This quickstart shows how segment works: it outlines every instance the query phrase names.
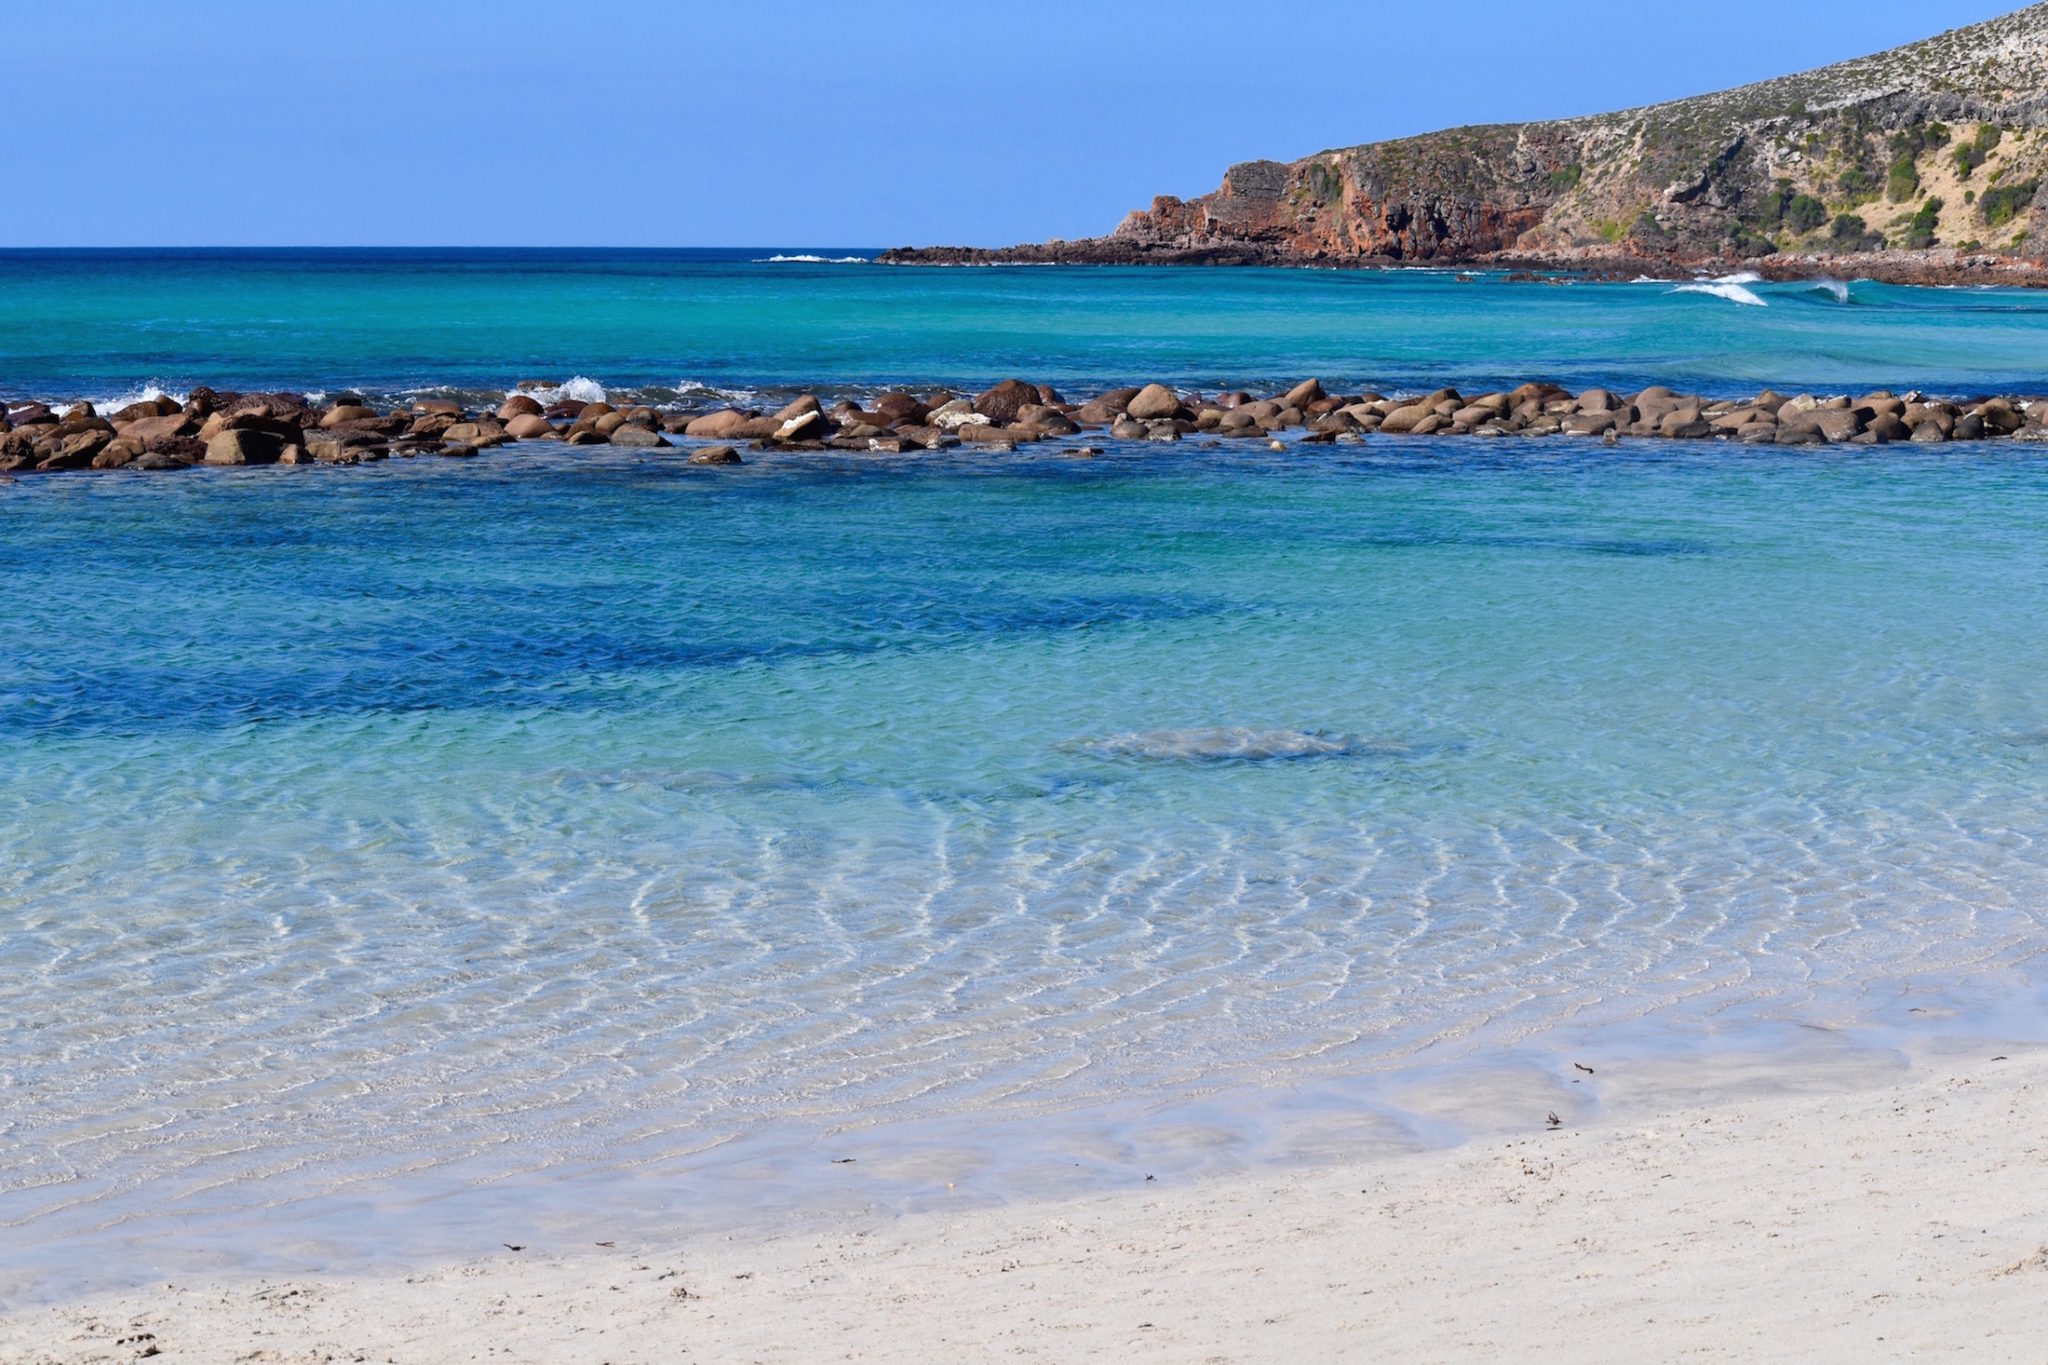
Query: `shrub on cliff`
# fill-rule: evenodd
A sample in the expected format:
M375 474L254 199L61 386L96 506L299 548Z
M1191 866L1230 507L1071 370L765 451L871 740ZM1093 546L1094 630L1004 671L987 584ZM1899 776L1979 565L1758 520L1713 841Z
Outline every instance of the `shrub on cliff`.
M1994 227L2002 226L2014 220L2031 204L2040 186L2039 178L2023 182L2001 185L1987 190L1979 197L1978 208L1986 223Z
M1824 203L1811 195L1799 194L1791 199L1785 210L1785 221L1794 231L1802 234L1813 231L1827 221L1827 210Z

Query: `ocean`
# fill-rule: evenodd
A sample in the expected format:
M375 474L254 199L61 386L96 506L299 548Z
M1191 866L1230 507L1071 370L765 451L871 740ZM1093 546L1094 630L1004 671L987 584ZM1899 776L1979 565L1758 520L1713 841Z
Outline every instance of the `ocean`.
M691 469L661 452L517 445L471 461L397 460L362 468L24 476L0 489L0 1293L31 1296L206 1270L376 1265L616 1228L682 1233L838 1199L881 1209L1089 1188L1464 1135L1392 1099L1399 1077L1466 1067L1763 1046L1817 1030L1886 1049L1932 1026L2018 1037L2041 1016L2048 833L2048 466L2031 445L1809 449L1376 438L1341 447L1104 444L1105 454L764 455L737 469ZM1030 377L1080 393L1130 379L1271 386L1306 375L1389 390L1452 381L1980 390L2037 388L2048 298L1865 285L1543 285L1450 276L1246 271L920 270L767 259L758 253L0 254L0 380L12 395L122 397L154 384L489 393L531 377L659 398Z

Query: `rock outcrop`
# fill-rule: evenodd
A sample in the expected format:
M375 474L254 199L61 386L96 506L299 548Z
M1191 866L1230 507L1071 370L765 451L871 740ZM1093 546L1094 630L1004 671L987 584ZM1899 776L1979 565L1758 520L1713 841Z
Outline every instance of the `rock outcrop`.
M1612 114L1524 124L1473 127L1325 152L1293 162L1259 161L1231 167L1217 191L1197 199L1157 198L1106 237L997 250L904 247L880 258L889 263L1066 262L1072 263L1541 265L1637 271L1649 262L1689 267L1738 262L1787 276L1835 267L1850 256L1861 273L1916 283L1980 278L1984 273L2048 276L2048 3L1881 54L1712 95Z

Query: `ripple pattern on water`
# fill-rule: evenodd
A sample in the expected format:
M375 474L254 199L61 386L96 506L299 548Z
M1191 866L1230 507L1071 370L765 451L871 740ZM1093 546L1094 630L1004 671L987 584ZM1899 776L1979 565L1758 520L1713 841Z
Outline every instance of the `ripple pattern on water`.
M18 483L0 498L0 1037L0 1222L18 1246L89 1236L152 1208L203 1218L311 1192L669 1159L769 1127L936 1115L1015 1115L1355 1071L1500 1043L1563 1023L1700 1030L1741 1014L1847 1020L1893 982L2028 967L2042 942L2048 581L2040 548L2048 472L2025 457L1622 453L1441 455L1380 443L1320 456L1115 450L1092 465L767 461L718 479L637 457L515 451L492 464Z

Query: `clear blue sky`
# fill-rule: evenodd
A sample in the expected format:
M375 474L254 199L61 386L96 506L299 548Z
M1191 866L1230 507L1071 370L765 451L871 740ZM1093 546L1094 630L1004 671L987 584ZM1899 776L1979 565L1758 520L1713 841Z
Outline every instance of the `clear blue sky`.
M1101 233L1156 193L1202 194L1237 160L1281 157L1463 123L1578 114L1694 94L1869 52L2009 10L2015 1L1793 0L1630 0L1275 3L877 0L864 3L461 0L13 0L6 24L5 157L11 183L0 245L274 244L884 245L944 242L987 244Z

